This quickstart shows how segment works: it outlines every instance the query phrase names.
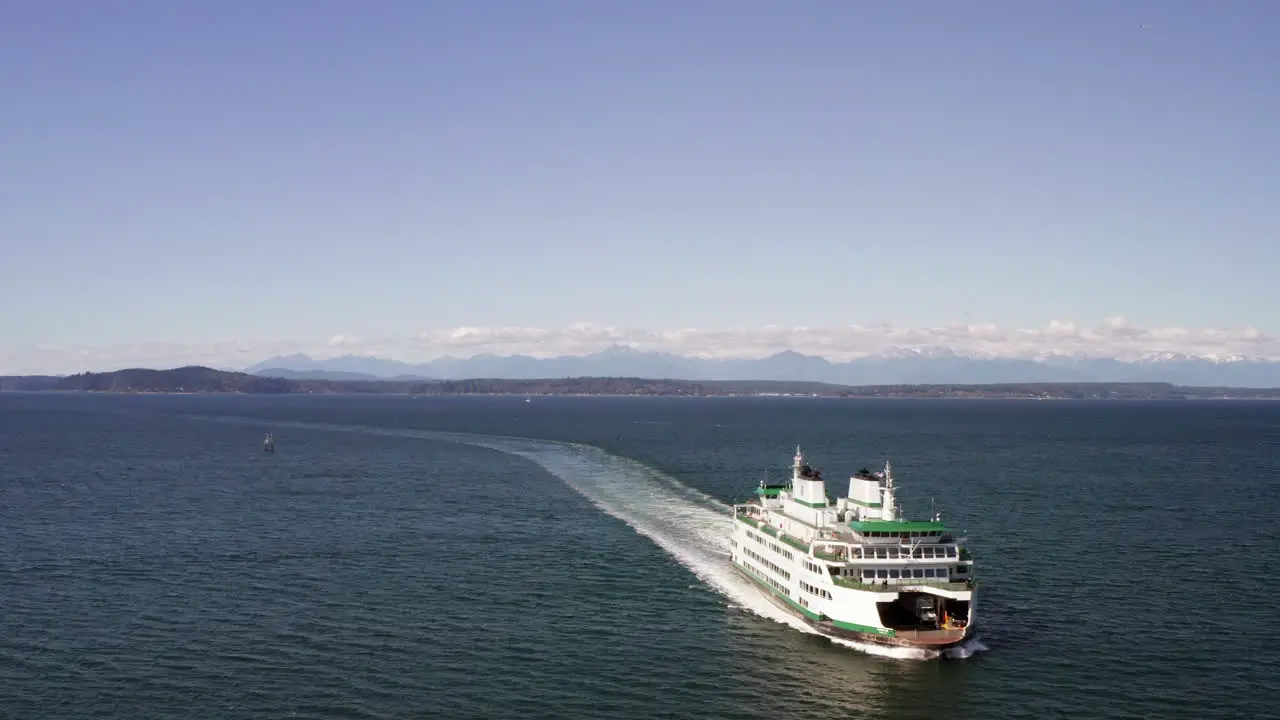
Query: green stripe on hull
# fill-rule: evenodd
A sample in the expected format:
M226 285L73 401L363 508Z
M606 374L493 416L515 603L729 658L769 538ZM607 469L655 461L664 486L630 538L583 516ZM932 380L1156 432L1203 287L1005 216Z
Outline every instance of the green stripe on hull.
M792 608L808 619L815 621L828 621L837 628L844 630L888 637L894 637L897 633L891 629L872 627L833 619L814 612L800 605L770 585L748 567L738 562L732 563L760 587L766 590L776 597L784 601Z
M776 597L786 602L789 606L809 619L817 621L822 619L822 616L800 605L774 588L766 582L752 570L744 565L735 561L733 564L751 579L759 586L768 591Z

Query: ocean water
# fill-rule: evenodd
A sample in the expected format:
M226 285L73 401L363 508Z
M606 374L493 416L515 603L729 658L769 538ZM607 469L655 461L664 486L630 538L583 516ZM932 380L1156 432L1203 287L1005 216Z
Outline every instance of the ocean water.
M225 397L0 394L0 718L1044 718L1252 718L1278 715L1280 669L1272 558L1278 557L1280 403L929 401L904 400L587 398ZM785 478L795 444L832 480L892 459L908 514L939 512L970 536L981 580L980 639L963 658L928 661L843 647L797 629L726 567L727 504L750 493L759 480ZM275 456L260 451L268 430L278 438Z

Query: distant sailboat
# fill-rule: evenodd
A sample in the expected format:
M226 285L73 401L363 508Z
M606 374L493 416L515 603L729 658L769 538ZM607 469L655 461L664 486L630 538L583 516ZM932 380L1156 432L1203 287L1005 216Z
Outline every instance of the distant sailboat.
M267 433L264 440L264 447L263 445L264 452L271 453L275 453L275 442L273 437L271 433Z

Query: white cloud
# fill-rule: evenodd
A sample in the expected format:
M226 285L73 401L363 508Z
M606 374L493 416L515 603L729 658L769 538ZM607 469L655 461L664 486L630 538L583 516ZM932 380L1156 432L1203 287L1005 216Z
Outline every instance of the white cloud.
M201 345L150 343L98 348L37 347L0 352L0 374L63 373L131 367L173 367L195 363L220 368L243 368L271 356L300 352L319 359L351 354L419 362L446 355L463 357L479 354L525 354L540 357L587 354L615 345L711 358L760 357L787 349L839 360L909 348L946 348L965 355L1009 357L1039 357L1056 354L1133 359L1156 353L1182 353L1199 356L1243 356L1280 359L1280 339L1249 327L1231 329L1137 328L1121 317L1110 317L1093 329L1068 321L1053 320L1039 329L1002 328L990 323L913 328L884 325L855 325L825 328L772 326L731 329L641 330L580 323L558 329L523 327L466 327L428 331L401 337L367 338L342 333L317 341L254 343L234 341Z

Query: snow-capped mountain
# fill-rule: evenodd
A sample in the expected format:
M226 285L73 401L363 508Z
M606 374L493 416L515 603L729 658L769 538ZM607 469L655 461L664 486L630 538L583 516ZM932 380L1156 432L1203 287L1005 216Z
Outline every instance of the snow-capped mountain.
M353 373L382 378L431 378L435 379L500 378L514 379L601 376L701 380L803 380L855 385L952 383L971 384L1022 382L1165 382L1194 386L1280 387L1280 362L1232 355L1169 353L1151 353L1132 360L1049 354L1031 359L962 355L944 347L896 348L881 354L840 362L788 350L758 359L708 359L616 346L589 355L540 358L524 355L478 355L466 358L444 357L420 364L355 355L319 360L300 354L270 358L245 370L254 374L323 377L325 373L335 373L334 380Z

